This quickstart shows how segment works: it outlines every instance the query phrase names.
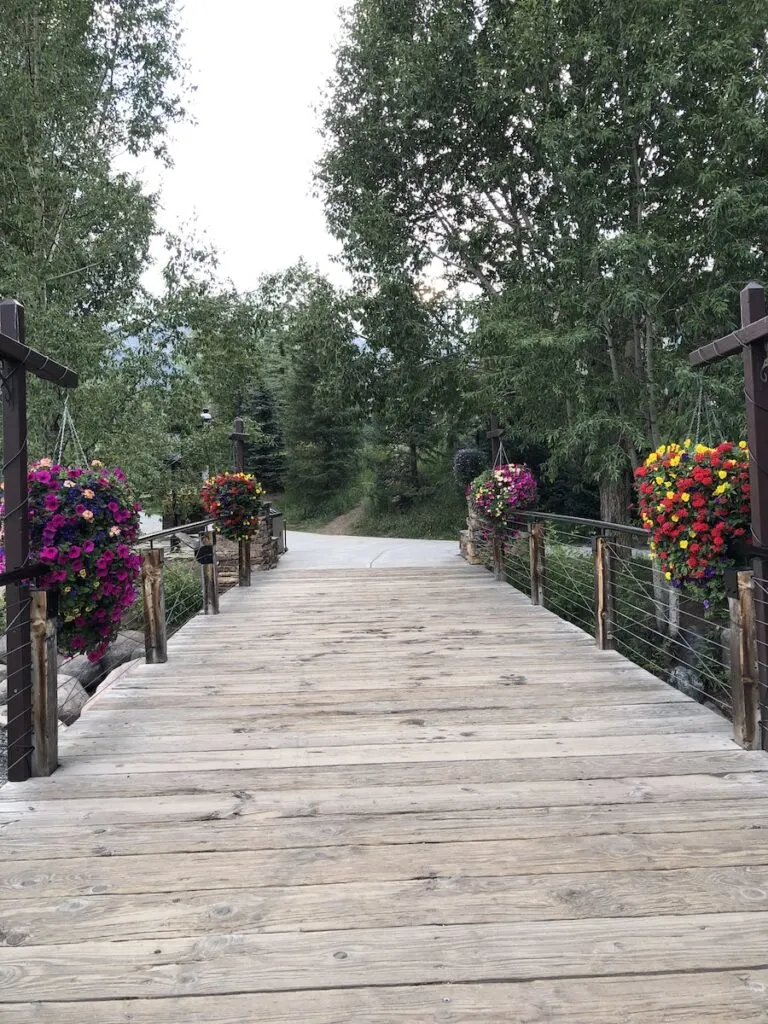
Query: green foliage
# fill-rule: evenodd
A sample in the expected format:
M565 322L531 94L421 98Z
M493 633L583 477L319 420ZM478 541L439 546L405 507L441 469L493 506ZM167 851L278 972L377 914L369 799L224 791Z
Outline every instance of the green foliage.
M135 416L140 399L132 366L122 368L120 357L123 340L155 228L155 197L144 192L140 181L115 169L114 158L122 152L164 154L168 126L183 115L179 84L183 70L178 53L178 31L175 0L131 0L118 4L100 0L10 0L3 4L0 55L0 295L16 297L26 305L29 342L80 372L85 398L76 402L84 444L91 455L110 428L121 429L119 409ZM30 445L33 457L51 455L62 401L53 386L31 381ZM109 401L116 411L107 423L99 422L98 415Z
M459 531L465 527L467 513L466 498L458 493L452 477L449 460L445 457L419 465L420 487L416 490L407 492L407 500L394 500L403 478L386 476L386 471L381 467L378 476L369 472L363 513L354 530L358 535L434 539L456 539ZM379 450L374 453L374 459L383 458L386 467L386 450Z
M324 113L326 150L318 171L331 227L342 241L348 265L362 278L379 284L402 275L412 279L440 264L448 285L473 285L478 296L471 311L467 386L478 406L505 416L522 442L547 446L553 472L574 464L600 488L603 518L626 517L630 468L663 439L688 433L699 381L684 361L688 350L735 325L738 287L768 273L768 144L766 35L755 0L650 1L488 3L483 0L358 0L347 14L333 88ZM726 435L737 436L742 406L734 363L710 371L710 385Z
M282 427L287 452L286 493L292 502L308 512L325 502L330 496L347 490L356 477L362 416L360 384L360 352L355 342L354 326L344 301L324 279L309 277L295 306L286 315L280 342L285 361L282 406Z
M162 505L163 516L173 516L175 511L181 524L200 522L206 518L201 499L200 488L190 487L180 487L174 491L166 493L163 498Z
M245 410L250 420L259 428L259 440L246 442L246 470L252 473L261 481L267 494L275 493L282 490L285 471L286 457L283 439L279 423L277 403L271 390L264 388L257 388L251 394Z

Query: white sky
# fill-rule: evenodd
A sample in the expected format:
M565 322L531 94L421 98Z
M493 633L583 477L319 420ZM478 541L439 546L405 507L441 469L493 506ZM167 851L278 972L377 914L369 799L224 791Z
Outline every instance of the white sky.
M196 123L176 126L170 148L175 165L169 172L147 164L140 171L150 187L162 189L161 228L172 230L195 217L198 228L220 251L220 274L244 291L254 286L260 274L289 266L302 256L340 283L346 280L343 270L330 261L339 248L326 229L321 201L312 197L312 169L321 149L316 108L333 67L333 49L339 33L339 8L350 0L185 0L182 18L185 32L184 49L191 67L190 78L197 90L189 102ZM148 283L152 287L157 275L151 273Z

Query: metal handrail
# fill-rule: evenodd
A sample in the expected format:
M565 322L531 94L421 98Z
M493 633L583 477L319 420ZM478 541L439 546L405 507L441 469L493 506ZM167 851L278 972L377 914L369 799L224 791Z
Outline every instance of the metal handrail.
M153 542L177 535L181 533L190 533L201 532L208 527L215 523L215 519L209 518L209 519L189 524L180 525L151 534L139 536L136 541L136 546L148 543L151 545Z
M648 532L645 528L579 517L575 517L543 512L521 510L513 512L515 516L531 522L540 520L565 524L566 525L587 527L602 533L620 533L635 536L648 537Z

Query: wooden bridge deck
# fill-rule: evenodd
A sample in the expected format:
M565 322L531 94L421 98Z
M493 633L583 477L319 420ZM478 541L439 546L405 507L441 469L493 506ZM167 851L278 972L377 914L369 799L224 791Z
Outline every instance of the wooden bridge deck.
M598 653L589 638L478 571L459 565L455 569L311 572L283 569L225 597L220 618L198 618L172 641L168 666L140 666L104 694L63 740L63 767L52 777L0 790L0 1019L6 1024L424 1024L751 1024L768 1020L768 756L735 748L725 722L612 653Z

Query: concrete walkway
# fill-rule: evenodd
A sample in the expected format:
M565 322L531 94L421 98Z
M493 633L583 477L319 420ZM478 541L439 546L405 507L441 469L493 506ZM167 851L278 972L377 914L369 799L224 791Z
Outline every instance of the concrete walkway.
M288 551L281 563L281 567L293 569L321 569L410 568L415 567L436 568L456 566L460 564L458 541L441 541L326 535L296 532L288 530Z

